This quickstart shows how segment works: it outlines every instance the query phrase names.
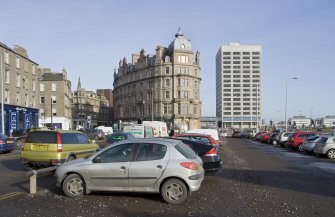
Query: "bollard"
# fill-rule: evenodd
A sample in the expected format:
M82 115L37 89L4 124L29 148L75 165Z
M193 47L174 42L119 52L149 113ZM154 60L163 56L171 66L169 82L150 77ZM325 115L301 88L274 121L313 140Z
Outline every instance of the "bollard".
M37 192L37 176L40 175L48 173L53 172L56 170L57 166L52 166L54 167L50 167L37 170L28 171L26 174L27 178L28 176L30 181L29 187L30 185L30 191L29 189L30 194L33 194Z
M36 170L31 171L34 173L30 176L30 194L32 194L36 193L37 189L37 174Z

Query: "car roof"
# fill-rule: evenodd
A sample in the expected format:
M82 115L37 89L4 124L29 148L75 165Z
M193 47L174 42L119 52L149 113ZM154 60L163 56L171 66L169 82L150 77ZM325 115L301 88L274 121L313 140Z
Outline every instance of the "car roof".
M133 143L154 143L156 142L162 144L169 145L173 145L173 146L179 143L182 143L182 141L173 140L166 138L134 138L136 139L126 140L122 140L116 143L113 144Z
M30 133L37 132L53 132L57 133L55 132L66 133L82 133L81 131L71 130L64 130L60 129L54 130L38 129L33 129L35 130L31 130Z

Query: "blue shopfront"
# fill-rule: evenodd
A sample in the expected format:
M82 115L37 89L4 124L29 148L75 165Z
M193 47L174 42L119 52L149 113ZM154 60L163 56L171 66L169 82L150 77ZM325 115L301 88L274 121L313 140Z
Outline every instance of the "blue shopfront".
M5 134L9 136L9 135L16 136L25 135L31 128L38 127L39 111L38 109L5 104L4 105L4 118ZM2 124L1 123L0 126L0 130L2 126ZM0 123L2 119L0 117ZM0 110L0 114L2 115L1 112Z

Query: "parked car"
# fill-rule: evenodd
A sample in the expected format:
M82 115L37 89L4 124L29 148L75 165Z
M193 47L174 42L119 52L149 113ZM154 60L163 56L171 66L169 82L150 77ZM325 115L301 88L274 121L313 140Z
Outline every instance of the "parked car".
M239 131L234 131L232 135L233 138L241 138L242 136L241 132Z
M307 139L305 139L304 143L303 141L302 147L303 151L310 153L314 153L313 148L314 150L315 145L321 137L329 137L332 135L330 134L318 134L320 135L316 135L311 137Z
M185 144L194 150L199 157L201 157L206 174L208 174L215 173L220 171L222 167L222 161L217 151L216 147L212 145L199 140L195 140L185 137L174 137L170 139L173 139L180 140Z
M117 132L107 136L106 141L106 145L109 145L114 143L117 142L124 140L131 139L135 139L135 138L132 134L124 132Z
M185 133L186 134L202 134L209 135L215 140L218 145L222 145L222 141L220 140L218 130L216 129L192 129L194 130L190 130Z
M287 146L291 147L299 151L303 151L302 146L302 145L305 140L306 139L314 136L318 134L319 133L311 132L297 132L288 138L287 142Z
M268 143L271 144L276 145L278 143L279 139L279 133L271 133L269 138Z
M94 153L99 150L99 146L92 140L89 139L86 135L81 132L77 131L57 130L35 130L29 132L23 146L23 149L21 153L21 161L26 164L34 166L40 166L59 165L67 161L70 161L78 158L82 158Z
M105 134L102 129L90 129L86 131L85 132L85 133L88 137L97 141L105 138Z
M294 134L294 132L282 132L282 134L281 132L279 136L279 140L278 142L281 147L287 147L286 141L287 143L288 138Z
M68 197L76 197L96 191L133 192L160 193L166 202L172 204L179 204L185 201L192 192L199 190L204 177L204 171L201 158L190 148L180 141L159 138L149 139L142 139L124 140L106 147L102 150L85 159L80 159L66 163L56 169L57 184Z
M264 133L261 135L259 140L261 141L259 142L269 143L270 135L272 132L267 132L265 133Z
M320 155L326 155L328 158L333 159L335 158L335 138L334 136L328 137L323 137L325 136L321 137L315 145L314 149L313 149L315 154Z
M256 141L260 141L260 137L267 132L259 132L257 133L256 133L254 137Z
M16 143L14 138L11 138L5 135L0 133L0 153L5 153L10 152L16 149L17 147Z
M218 151L218 147L219 145L216 140L211 137L210 135L202 134L193 134L190 133L186 134L179 134L178 137L184 137L189 138L195 140L199 140L211 145L216 148L217 152Z

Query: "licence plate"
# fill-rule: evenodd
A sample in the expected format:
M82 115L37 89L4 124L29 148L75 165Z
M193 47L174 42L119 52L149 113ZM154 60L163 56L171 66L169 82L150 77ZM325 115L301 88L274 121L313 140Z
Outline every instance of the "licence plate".
M13 143L13 141L11 140L7 140L7 143Z
M33 145L33 150L38 150L43 151L47 150L47 145Z

